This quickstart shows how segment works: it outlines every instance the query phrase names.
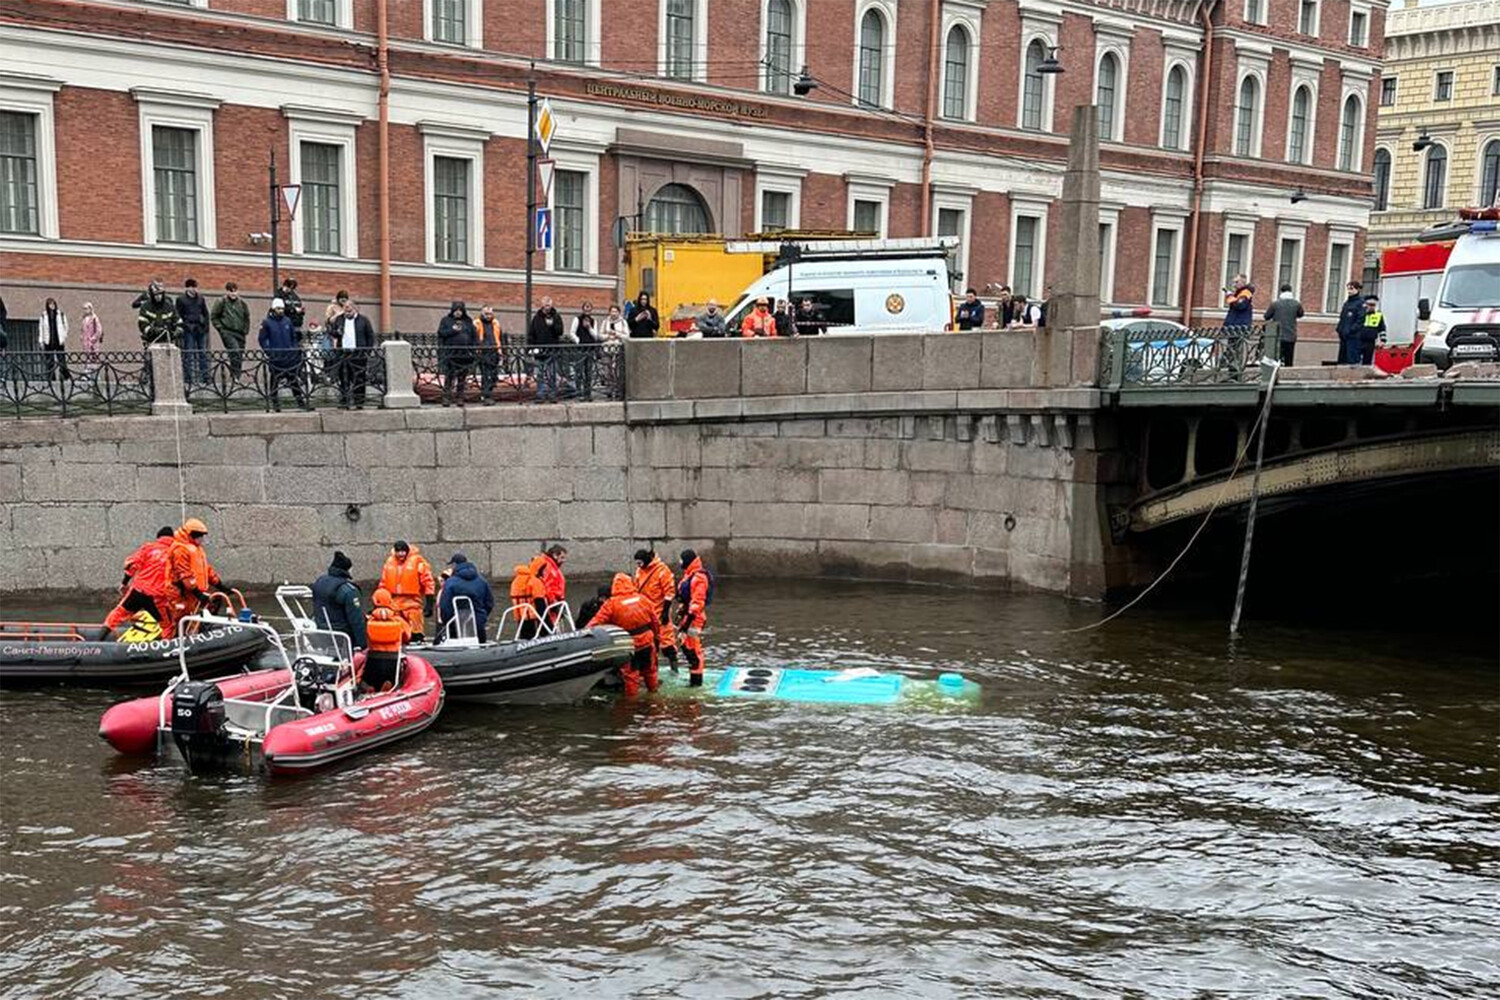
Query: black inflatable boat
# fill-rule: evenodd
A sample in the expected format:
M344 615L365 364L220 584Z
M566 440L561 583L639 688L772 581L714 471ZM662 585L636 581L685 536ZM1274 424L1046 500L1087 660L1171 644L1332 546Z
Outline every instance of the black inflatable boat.
M571 703L584 697L602 677L629 661L633 650L632 638L625 632L610 625L588 629L568 631L527 640L502 642L445 641L437 644L413 646L410 650L430 662L442 678L447 698L488 703L533 705Z
M178 639L161 639L137 643L118 642L104 625L0 622L0 685L63 681L107 683L163 682L181 669L178 653ZM188 670L195 676L233 671L256 659L269 644L262 631L227 622L219 627L186 636Z

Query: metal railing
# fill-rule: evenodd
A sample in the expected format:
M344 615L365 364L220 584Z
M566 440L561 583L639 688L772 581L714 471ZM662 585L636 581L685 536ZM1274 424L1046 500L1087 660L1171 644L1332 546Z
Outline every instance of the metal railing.
M1100 355L1100 385L1105 388L1247 384L1261 381L1260 362L1270 344L1276 340L1276 327L1272 324L1245 327L1216 327L1194 328L1166 327L1106 331L1104 347Z
M460 405L480 403L563 400L580 401L619 400L624 396L624 351L618 344L598 345L561 345L542 347L504 345L497 349L453 348L418 345L412 347L415 393L426 404Z
M150 413L155 396L149 355L144 351L86 353L29 350L0 352L0 406L13 417L106 415Z
M284 404L304 409L339 407L380 408L387 380L384 352L378 348L347 351L310 346L296 353L241 351L184 352L184 368L188 375L183 387L187 402L195 406L231 410L280 410Z

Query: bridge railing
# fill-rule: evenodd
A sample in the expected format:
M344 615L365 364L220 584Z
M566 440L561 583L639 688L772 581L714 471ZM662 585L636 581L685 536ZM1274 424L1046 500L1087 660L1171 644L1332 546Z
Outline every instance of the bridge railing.
M624 399L624 350L621 344L530 346L507 343L497 349L461 348L415 345L411 349L416 394L423 403L482 403L558 400L588 401Z
M1276 332L1274 324L1239 327L1167 328L1123 329L1107 331L1105 349L1101 353L1100 386L1114 389L1140 387L1243 384L1261 380L1260 360L1269 352L1275 350Z
M10 350L0 352L0 414L16 418L150 413L155 396L151 365L146 351L77 352L73 351Z

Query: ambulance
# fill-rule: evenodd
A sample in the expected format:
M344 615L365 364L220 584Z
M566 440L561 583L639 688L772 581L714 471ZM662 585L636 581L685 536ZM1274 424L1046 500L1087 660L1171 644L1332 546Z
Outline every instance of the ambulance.
M1432 242L1453 241L1435 296L1424 296L1418 300L1418 315L1425 323L1416 361L1433 363L1444 369L1457 362L1468 360L1500 360L1500 206L1480 209L1462 209L1458 222L1435 227L1422 234L1421 240Z

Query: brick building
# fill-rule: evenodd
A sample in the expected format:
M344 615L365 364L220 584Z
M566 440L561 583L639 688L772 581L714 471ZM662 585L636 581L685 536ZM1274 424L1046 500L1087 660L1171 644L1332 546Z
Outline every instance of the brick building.
M1371 219L1367 264L1373 267L1382 248L1410 242L1428 225L1453 219L1456 207L1494 204L1500 184L1500 0L1474 0L1423 8L1408 0L1406 6L1389 12L1386 59L1377 105L1377 137L1374 155L1375 204Z
M16 314L55 291L70 309L91 296L117 331L130 322L124 303L154 274L176 286L189 273L210 289L233 277L249 290L268 287L266 160L274 149L285 179L302 185L301 217L280 240L284 271L297 275L309 304L347 286L391 327L427 330L451 297L520 309L526 237L524 160L528 63L556 113L555 250L538 258L538 288L569 308L586 296L598 304L619 294L611 226L623 215L642 227L737 234L777 226L876 229L889 236L958 234L965 280L1040 293L1067 248L1052 239L1073 107L1097 102L1101 116L1103 300L1124 307L1150 305L1159 315L1217 321L1225 277L1246 269L1268 302L1279 279L1295 283L1319 328L1322 308L1365 252L1385 0L496 0L0 0L0 288ZM790 86L804 64L818 87L799 97ZM1036 72L1054 45L1064 73Z

